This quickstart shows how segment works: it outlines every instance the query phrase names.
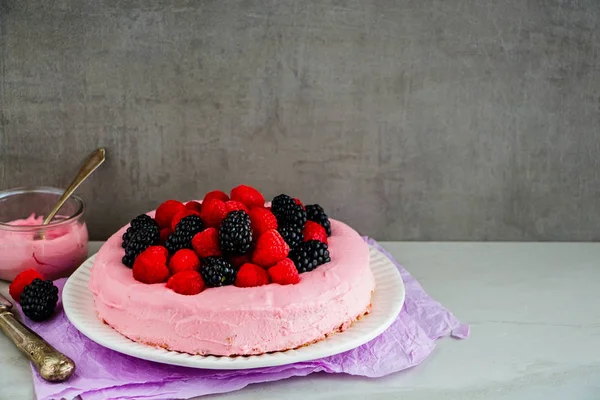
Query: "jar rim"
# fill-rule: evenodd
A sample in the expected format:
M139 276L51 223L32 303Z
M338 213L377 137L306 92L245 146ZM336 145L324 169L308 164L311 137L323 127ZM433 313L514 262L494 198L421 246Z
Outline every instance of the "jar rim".
M44 229L53 228L66 225L79 218L84 213L84 202L82 198L73 194L68 198L74 200L77 205L76 211L71 215L64 219L54 220L47 225L13 225L0 221L0 229L5 230L24 232L36 231ZM10 196L31 193L38 193L55 194L60 197L64 192L64 189L46 186L24 186L0 191L0 200Z

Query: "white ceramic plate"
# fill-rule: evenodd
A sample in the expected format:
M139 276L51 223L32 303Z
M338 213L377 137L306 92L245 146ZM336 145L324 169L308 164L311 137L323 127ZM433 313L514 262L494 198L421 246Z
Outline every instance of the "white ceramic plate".
M192 355L152 347L132 341L99 320L94 307L93 297L88 287L94 256L85 261L77 271L69 278L64 287L62 300L65 313L74 326L86 336L100 345L131 356L161 363L197 368L214 369L244 369L282 365L317 359L341 353L355 348L375 338L387 329L397 317L404 303L405 290L399 271L388 258L375 249L371 247L371 267L377 284L372 299L372 312L353 323L348 329L316 343L298 349L253 356L224 357Z

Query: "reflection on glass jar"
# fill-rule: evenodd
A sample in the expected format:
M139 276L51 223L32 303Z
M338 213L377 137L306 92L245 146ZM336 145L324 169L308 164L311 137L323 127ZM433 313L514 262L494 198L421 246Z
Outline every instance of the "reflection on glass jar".
M0 192L0 279L11 280L21 271L31 268L37 269L46 279L55 279L70 275L87 257L88 233L84 218L84 204L82 199L74 195L69 198L49 225L41 226L43 219L53 207L63 193L62 189L47 187L29 187L12 189Z

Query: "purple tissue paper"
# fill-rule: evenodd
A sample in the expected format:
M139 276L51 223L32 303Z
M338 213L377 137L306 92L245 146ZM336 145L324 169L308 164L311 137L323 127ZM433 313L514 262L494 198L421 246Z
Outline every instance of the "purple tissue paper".
M49 321L37 324L25 317L21 319L56 348L74 360L77 366L75 373L68 381L60 383L47 383L32 368L35 391L39 400L62 399L72 399L80 395L83 400L118 399L159 399L186 398L238 390L252 383L267 382L284 379L294 376L305 376L314 372L341 373L376 378L406 369L419 364L433 351L435 340L449 334L458 338L466 338L469 334L468 325L463 325L446 309L426 293L418 282L381 247L372 239L364 237L365 241L375 247L393 261L400 271L406 290L405 303L396 321L380 336L355 349L322 359L281 366L244 370L204 370L161 364L134 358L105 348L88 339L73 326L66 317L59 302L55 316ZM66 279L62 279L55 282L61 292Z

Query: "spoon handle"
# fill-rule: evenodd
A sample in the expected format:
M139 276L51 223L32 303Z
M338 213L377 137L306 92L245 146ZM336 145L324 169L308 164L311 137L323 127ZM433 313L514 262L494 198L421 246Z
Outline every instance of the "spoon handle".
M47 225L54 217L66 201L85 179L99 167L105 160L105 148L98 148L88 157L71 183L64 192L51 212L47 215L42 224L43 225Z

